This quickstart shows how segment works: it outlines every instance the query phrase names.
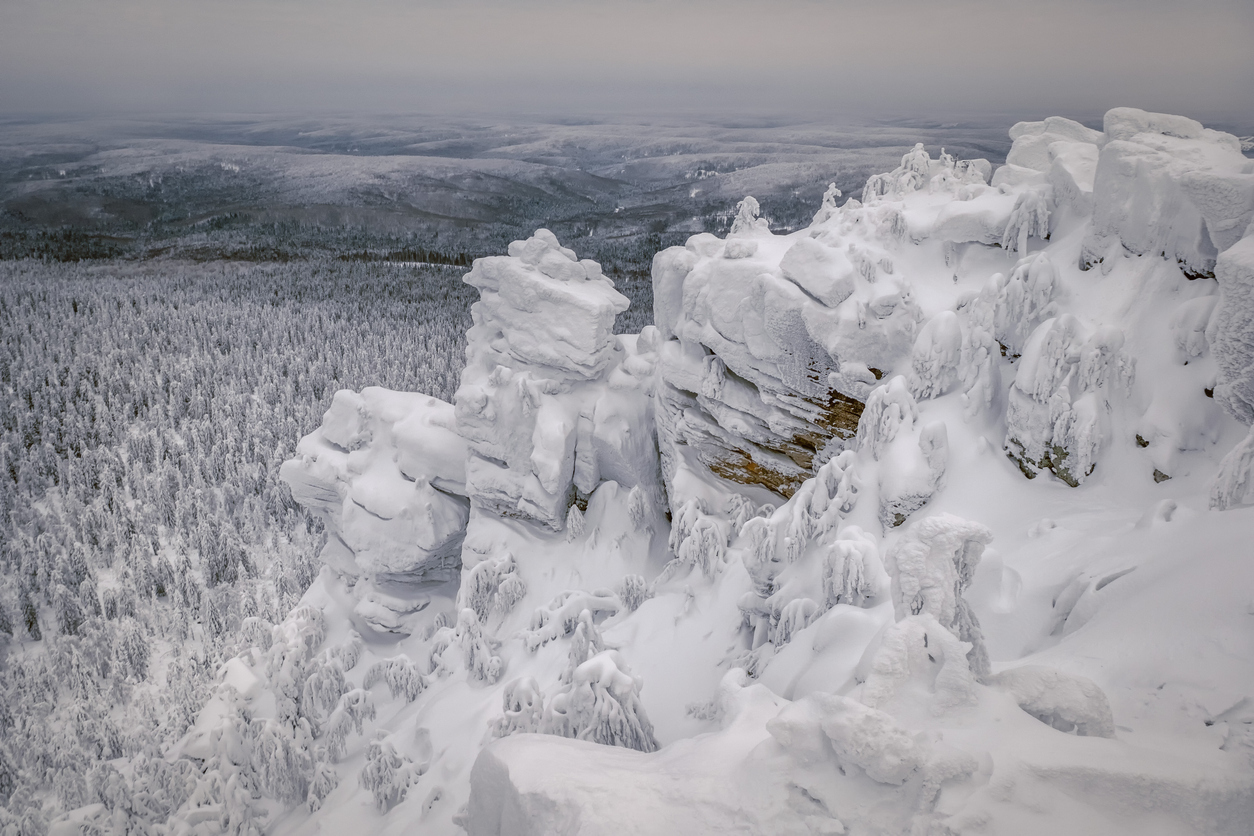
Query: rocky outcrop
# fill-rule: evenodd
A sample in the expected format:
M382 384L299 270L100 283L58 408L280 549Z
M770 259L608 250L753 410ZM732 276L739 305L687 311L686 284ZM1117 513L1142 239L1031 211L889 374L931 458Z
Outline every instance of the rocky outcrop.
M1211 276L1219 253L1239 241L1254 215L1254 162L1243 156L1238 137L1204 127L1193 119L1118 107L1106 113L1101 149L1095 172L1092 227L1083 244L1082 261L1087 264L1100 262L1115 244L1132 253L1160 255L1177 260L1189 276Z
M725 241L704 233L656 255L653 266L655 318L660 337L661 384L657 418L665 474L672 480L680 456L690 450L703 467L730 481L763 486L787 498L815 469L852 440L869 390L912 345L918 316L909 283L894 271L889 246L904 230L899 216L852 201L838 209L832 193L809 230L789 236L774 236L755 215L756 203L742 203L742 222Z
M298 443L297 457L282 464L281 477L290 487L295 501L322 517L330 538L321 555L330 566L353 579L358 615L377 629L404 632L405 616L426 606L425 587L458 577L462 541L469 513L465 482L466 443L455 431L452 406L433 397L369 387L359 394L346 390L337 392L321 426Z
M465 280L482 291L468 336L467 364L453 405L424 395L392 392L378 388L337 392L320 428L300 441L298 457L284 464L282 474L296 501L323 517L331 536L322 560L352 579L357 615L378 631L407 632L411 614L421 611L428 602L425 588L458 578L463 566L462 544L472 507L493 515L531 520L556 531L563 528L570 504L591 494L602 481L611 480L628 489L640 486L653 507L660 504L656 440L649 417L655 365L656 328L626 338L613 335L614 318L629 304L592 261L580 261L546 229L510 245L510 255L477 260ZM482 557L470 549L469 570Z
M615 290L596 262L578 259L543 228L528 240L511 243L508 256L478 259L464 280L480 289L481 299L472 308L473 326L468 333L467 364L455 397L457 429L469 445L466 473L468 494L475 506L496 515L536 521L553 530L560 530L578 492L587 497L602 479L613 479L626 487L656 483L656 447L647 418L649 385L654 367L650 337L620 339L613 334L615 316L628 307L628 300Z

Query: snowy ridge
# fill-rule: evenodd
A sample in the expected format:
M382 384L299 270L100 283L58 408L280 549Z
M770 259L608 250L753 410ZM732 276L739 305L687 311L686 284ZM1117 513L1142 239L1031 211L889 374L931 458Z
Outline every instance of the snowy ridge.
M930 156L920 145L842 206L833 187L807 230L774 236L747 197L726 241L702 234L654 259L655 325L636 337L613 337L611 323L625 305L607 280L542 230L466 276L482 293L454 406L371 390L338 400L288 476L300 501L336 520L359 494L378 519L352 518L408 557L414 570L435 560L431 528L393 529L368 496L388 485L470 503L460 541L461 582L390 576L426 603L385 624L361 609L375 546L335 550L301 608L280 626L258 625L258 645L223 668L221 686L183 750L221 777L179 811L187 832L306 832L316 826L446 834L617 833L1244 833L1254 813L1254 564L1246 557L1254 516L1254 341L1254 238L1242 192L1254 170L1235 139L1173 117L1117 109L1100 133L1060 118L1016 125L1007 166ZM425 467L407 466L406 417L346 405L402 402L429 432Z

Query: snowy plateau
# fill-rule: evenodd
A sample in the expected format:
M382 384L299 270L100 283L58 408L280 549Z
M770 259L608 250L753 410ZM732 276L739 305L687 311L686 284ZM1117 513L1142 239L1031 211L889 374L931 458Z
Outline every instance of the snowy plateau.
M544 229L475 264L464 279L479 292L454 402L378 388L342 392L281 471L293 494L329 531L320 574L286 620L253 624L254 646L222 666L212 696L175 752L208 776L169 821L169 833L594 834L1250 834L1254 821L1254 170L1238 139L1181 117L1115 108L1098 131L1063 118L1014 125L1006 165L929 154L921 143L850 200L831 187L808 227L777 235L746 196L725 239L703 232L653 258L654 324L631 336L614 333L628 302L601 270ZM53 823L55 833L89 832L98 804Z

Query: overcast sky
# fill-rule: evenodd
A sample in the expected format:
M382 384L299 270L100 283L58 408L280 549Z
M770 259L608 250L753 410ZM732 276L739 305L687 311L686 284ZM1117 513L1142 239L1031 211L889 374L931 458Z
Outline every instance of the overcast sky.
M1249 124L1254 113L1254 0L967 0L941 3L912 0L733 0L684 2L563 0L197 0L0 0L0 112L71 112L372 111L585 112L630 111L861 114L1097 113L1119 104Z

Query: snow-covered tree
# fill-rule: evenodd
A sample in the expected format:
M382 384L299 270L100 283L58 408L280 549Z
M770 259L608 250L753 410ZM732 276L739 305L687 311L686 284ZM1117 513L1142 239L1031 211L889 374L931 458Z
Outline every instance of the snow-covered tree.
M522 677L509 683L505 688L503 694L502 716L495 721L491 728L495 737L504 737L516 732L531 733L540 731L544 713L544 696L536 680L531 677Z
M648 582L640 575L632 575L624 576L617 587L616 592L623 605L628 611L633 612L646 600L652 596Z
M603 650L582 663L574 670L570 687L554 696L546 710L544 731L562 736L588 740L605 745L620 746L644 752L655 751L658 747L652 727L639 700L640 679L632 677L617 650Z
M408 702L412 702L428 687L426 678L404 654L375 663L368 671L363 681L364 688L370 689L380 682L386 683L393 698L403 698Z
M360 786L370 791L379 810L385 812L403 800L412 784L416 782L420 774L409 759L398 753L395 747L386 737L386 732L380 731L367 748L365 765L359 777Z

